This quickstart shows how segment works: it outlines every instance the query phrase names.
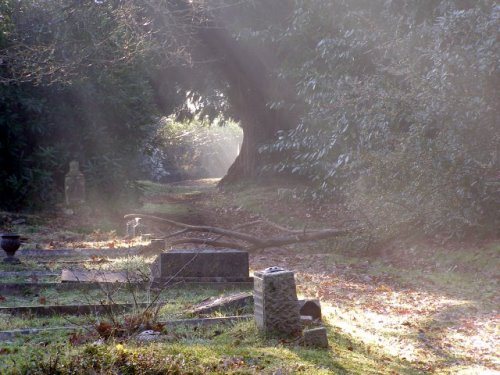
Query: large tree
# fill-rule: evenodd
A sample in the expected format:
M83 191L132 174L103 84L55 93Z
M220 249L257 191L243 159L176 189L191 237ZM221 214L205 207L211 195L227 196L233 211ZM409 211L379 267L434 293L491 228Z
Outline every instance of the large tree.
M275 45L247 36L266 29L269 24L278 25L284 22L292 10L292 2L285 0L274 2L241 2L229 0L195 1L178 0L141 2L131 1L91 1L68 3L57 0L40 3L33 2L23 10L20 4L13 5L14 28L10 36L10 45L1 53L9 74L2 77L4 82L23 81L51 84L80 78L89 66L106 71L123 65L125 69L144 63L150 70L149 80L154 90L158 107L167 115L174 113L181 117L197 113L202 115L230 117L240 122L244 135L240 154L223 181L255 176L262 164L259 159L259 147L275 139L277 132L293 128L297 122L299 110L292 87L274 74L280 57ZM286 108L275 103L288 103Z

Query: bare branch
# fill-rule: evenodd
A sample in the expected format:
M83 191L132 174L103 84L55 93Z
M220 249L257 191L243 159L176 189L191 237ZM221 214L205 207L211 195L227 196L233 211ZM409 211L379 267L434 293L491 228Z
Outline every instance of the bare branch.
M242 228L264 223L275 228L287 233L287 235L263 238L237 231L225 229L217 227L192 225L179 222L172 220L150 215L138 214L129 214L124 216L125 219L136 218L136 217L154 221L161 222L177 227L184 228L183 230L175 232L164 238L169 238L181 234L189 232L199 232L210 233L219 235L215 239L199 238L185 238L173 241L171 245L187 244L187 243L208 245L212 246L250 250L262 249L272 247L284 246L296 243L315 241L342 236L361 230L361 227L338 229L333 228L314 230L307 230L305 226L302 230L293 230L265 220L259 220L239 225L235 228ZM248 243L247 245L243 245L237 242L229 241L219 241L223 237L228 237Z
M201 232L218 234L239 239L250 243L255 245L259 245L264 244L262 240L254 236L239 232L216 227L206 226L199 226L191 225L163 218L150 215L136 214L129 214L124 216L125 219L134 218L140 218L153 220L167 223L174 226L187 229L194 231Z
M227 248L236 249L246 249L246 247L242 245L235 242L231 242L212 240L208 239L190 238L186 238L184 239L180 239L172 242L171 245L190 244L198 244L207 245L215 247Z

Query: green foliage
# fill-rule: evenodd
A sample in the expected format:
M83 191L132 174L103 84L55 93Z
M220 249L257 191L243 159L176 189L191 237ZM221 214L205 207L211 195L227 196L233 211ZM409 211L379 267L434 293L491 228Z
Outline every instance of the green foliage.
M280 40L281 48L292 51L277 74L295 83L307 109L298 127L290 132L281 134L278 141L263 148L264 153L279 153L285 156L281 161L268 166L268 170L303 176L314 182L309 195L318 199L335 197L367 212L378 225L387 229L398 223L419 225L429 232L446 232L459 236L467 229L494 232L500 222L498 183L500 135L498 131L499 111L498 79L500 68L498 61L500 54L497 36L500 25L500 9L493 1L463 2L437 1L416 2L378 1L313 1L298 1L288 27L284 30L271 29L260 34L269 40Z
M82 170L86 178L89 200L96 204L112 204L122 199L130 201L138 191L133 182L139 175L140 154L149 125L153 123L156 111L149 79L148 66L136 61L107 65L106 61L113 62L119 47L102 44L96 51L90 28L94 27L104 33L112 31L111 40L121 31L109 25L110 21L104 13L92 6L73 9L65 8L57 12L57 0L41 5L34 2L16 4L8 2L2 3L2 17L9 15L9 24L2 23L2 56L6 62L0 66L0 138L0 207L7 209L38 208L62 200L62 188L69 161L75 159L80 161ZM66 56L69 65L65 68L52 61L62 52L76 56ZM88 61L73 62L83 50L88 51ZM25 47L33 47L33 53L26 55ZM49 47L53 50L54 55L43 55ZM55 74L62 69L69 69L67 74Z
M153 135L148 143L147 152L144 163L149 174L155 180L172 180L214 177L222 177L226 172L232 162L237 155L242 136L241 130L236 123L226 122L221 126L197 119L187 122L178 122L170 118L164 118L159 121L157 131Z

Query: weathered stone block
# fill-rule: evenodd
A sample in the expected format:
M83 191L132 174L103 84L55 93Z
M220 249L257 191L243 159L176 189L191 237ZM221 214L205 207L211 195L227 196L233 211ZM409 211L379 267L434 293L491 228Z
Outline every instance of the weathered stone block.
M303 345L307 346L319 348L328 348L328 343L327 332L325 327L321 327L317 328L307 329L303 331Z
M249 267L248 252L231 249L182 249L180 250L172 250L161 254L154 265L154 275L161 280L166 280L171 279L175 280L202 281L251 281L249 274Z
M128 237L132 238L137 237L146 233L147 229L145 225L142 222L141 218L134 218L134 219L127 222L126 227L126 232Z
M218 298L212 298L197 305L191 310L191 313L196 314L208 314L217 311L226 311L243 309L253 304L253 295L250 293L242 292Z
M314 320L321 320L322 318L320 301L317 299L313 299L309 300L298 300L300 315L303 316L309 316Z
M265 332L281 335L292 336L298 334L301 329L301 324L294 277L294 273L290 271L280 270L271 270L271 272L258 272L254 273L254 311L256 323L259 328Z

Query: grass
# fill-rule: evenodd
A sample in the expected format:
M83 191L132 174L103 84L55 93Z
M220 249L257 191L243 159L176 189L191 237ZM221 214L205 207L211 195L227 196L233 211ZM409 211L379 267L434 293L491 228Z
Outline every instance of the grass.
M415 238L375 257L359 250L367 244L346 239L323 241L292 246L276 255L274 249L251 255L251 268L261 269L271 265L282 265L295 271L299 291L307 296L321 299L330 342L329 350L316 350L260 334L252 321L211 327L178 327L167 330L160 343L138 343L133 340L111 341L95 346L94 339L71 346L69 334L47 333L19 338L11 343L0 343L0 372L12 374L13 360L33 373L50 373L51 366L67 374L72 367L77 374L91 368L95 373L139 373L144 372L210 374L251 374L255 373L308 374L474 374L498 369L494 348L498 331L496 306L500 242L493 242L486 247L464 244L460 246L446 247L419 241ZM228 212L228 226L239 224L237 213L257 214L291 227L322 227L335 225L330 217L316 217L306 204L286 196L279 197L278 186L259 187L250 185L221 195L212 190L213 184L165 185L144 182L146 209L161 210L166 214L193 213L199 202L205 212ZM161 319L190 317L188 310L193 303L222 293L208 290L171 289L161 297L169 303L161 309ZM66 317L41 318L0 316L0 329L68 325ZM102 263L84 263L85 268L113 270L136 269L149 266L151 260L138 257ZM38 294L63 304L90 299L96 301L103 297L95 292L58 292L48 289ZM40 295L6 295L6 303L38 303ZM58 269L61 264L41 265L34 260L27 268ZM118 302L130 302L130 294L123 290L114 295ZM80 325L96 317L69 317ZM138 298L147 301L147 292L139 291ZM219 311L211 316L222 316ZM208 193L211 199L203 200Z
M22 263L15 265L6 264L0 261L0 272L41 272L39 271L56 272L65 269L77 268L90 270L116 272L126 271L143 275L149 274L150 270L150 266L156 257L145 257L132 255L113 258L104 256L97 256L92 259L79 256L65 257L60 259L45 257L35 258L19 257ZM8 282L5 279L1 279L0 283Z
M2 295L3 299L0 303L0 307L30 306L51 305L94 304L105 303L149 303L159 294L158 300L167 304L163 310L165 317L170 313L172 317L176 310L176 316L187 317L187 312L191 306L200 302L210 297L219 297L229 292L201 287L194 287L187 289L166 289L159 292L132 288L129 286L115 286L114 284L108 285L103 284L103 288L87 288L80 290L70 290L62 291L50 287L43 289L36 293L31 292L27 289L24 293L5 293ZM39 302L43 300L43 304Z
M250 374L254 373L309 374L315 375L364 373L369 374L387 374L393 371L403 374L416 374L420 372L406 370L407 364L385 357L381 357L376 353L367 353L365 347L329 327L329 334L332 345L329 349L317 350L305 348L293 343L288 343L264 336L258 330L252 321L233 324L197 328L191 327L178 327L166 333L159 343L137 344L132 341L122 343L113 341L97 345L92 343L73 346L67 344L71 337L67 334L48 333L19 338L14 343L1 345L0 351L9 355L0 355L0 370L4 373L13 374L14 363L22 365L17 368L34 373L48 370L51 366L63 370L88 371L90 362L95 371L103 374L120 373L141 373L146 370L167 373L220 374ZM56 366L54 358L58 358Z
M190 186L188 185L163 184L145 180L138 181L146 197L154 196L155 197L163 195L172 196L190 194L198 194L205 191L212 189L218 179L207 179L205 180L201 180L200 179L201 183L194 184Z

